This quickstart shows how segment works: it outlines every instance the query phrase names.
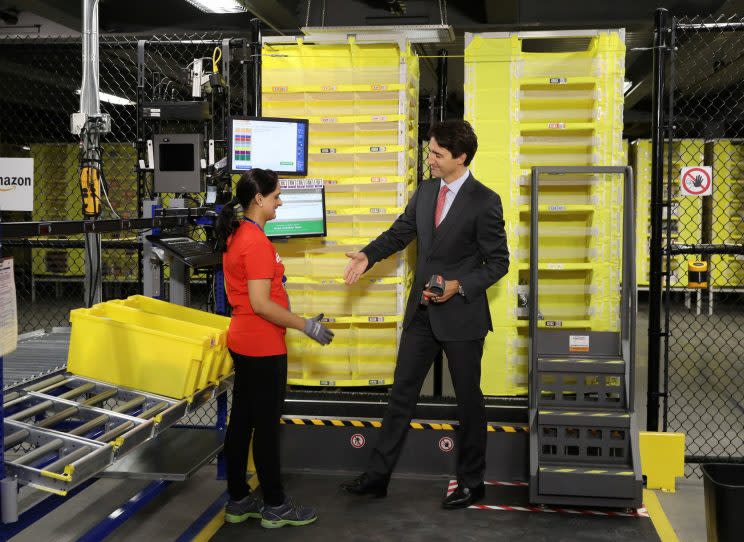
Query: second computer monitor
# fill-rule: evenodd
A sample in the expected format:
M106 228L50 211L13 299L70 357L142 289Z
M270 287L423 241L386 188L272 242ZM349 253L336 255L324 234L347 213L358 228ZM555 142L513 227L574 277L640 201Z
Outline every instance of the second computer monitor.
M257 117L231 117L229 125L229 148L230 170L235 173L243 173L255 168L270 169L281 175L307 176L308 130L308 120L300 119Z
M320 237L326 235L325 197L323 179L280 179L282 205L276 210L276 218L265 223L265 232L268 237L277 238L308 237Z

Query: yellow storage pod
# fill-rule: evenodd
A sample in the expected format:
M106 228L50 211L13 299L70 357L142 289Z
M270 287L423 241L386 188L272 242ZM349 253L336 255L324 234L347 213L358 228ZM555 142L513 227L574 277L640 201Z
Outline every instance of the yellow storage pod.
M343 285L342 275L348 260L343 253L360 249L390 226L405 207L415 186L417 158L418 96L418 60L403 37L372 38L325 34L319 36L263 38L262 107L265 116L309 118L308 177L325 180L328 235L322 239L299 239L275 244L286 268L287 286L293 310L308 317L323 312L336 335L332 345L321 347L291 329L287 335L290 384L316 386L371 386L392 384L400 327L408 289L409 257L407 251L379 263L353 289Z
M529 272L529 232L531 167L536 166L565 166L622 165L626 163L622 137L623 85L625 48L622 31L613 30L543 33L526 32L467 34L465 53L465 117L473 126L479 138L479 148L471 168L475 176L501 196L511 259L509 273L488 292L491 315L498 332L487 335L484 351L482 386L484 393L492 395L526 394L527 357L523 342L527 336ZM541 284L538 306L542 326L609 331L619 331L622 180L619 176L585 176L542 178L540 189L540 229L538 270Z
M744 166L744 144L740 141L720 140L713 143L714 177L712 231L712 242L716 244L728 244L741 245L744 241ZM715 289L730 288L740 288L744 283L744 259L739 255L720 255L711 257L710 279Z

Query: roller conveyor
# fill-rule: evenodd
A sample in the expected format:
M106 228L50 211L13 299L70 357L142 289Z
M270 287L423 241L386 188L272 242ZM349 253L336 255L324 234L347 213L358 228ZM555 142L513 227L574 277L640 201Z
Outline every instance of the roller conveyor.
M97 476L114 463L174 425L226 390L232 383L232 375L195 393L191 398L179 400L117 386L70 374L58 374L39 381L17 386L7 391L4 397L4 443L6 472L17 479L18 483L51 493L63 495L92 477Z

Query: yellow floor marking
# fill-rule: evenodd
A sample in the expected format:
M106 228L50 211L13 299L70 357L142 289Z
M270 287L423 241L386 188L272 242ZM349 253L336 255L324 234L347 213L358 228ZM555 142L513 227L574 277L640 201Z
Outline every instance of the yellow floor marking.
M661 542L680 542L661 505L655 492L644 488L643 493L643 502L649 514L653 524L660 538Z

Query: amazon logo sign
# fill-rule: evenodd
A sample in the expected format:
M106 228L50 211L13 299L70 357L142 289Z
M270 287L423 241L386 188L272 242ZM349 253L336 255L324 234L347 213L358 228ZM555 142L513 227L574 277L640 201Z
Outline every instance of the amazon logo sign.
M14 190L18 186L27 186L31 187L33 186L31 177L7 177L0 178L0 191L7 191Z
M0 158L0 210L7 211L33 211L34 180L33 169L33 158Z

